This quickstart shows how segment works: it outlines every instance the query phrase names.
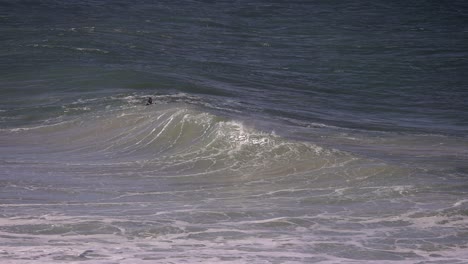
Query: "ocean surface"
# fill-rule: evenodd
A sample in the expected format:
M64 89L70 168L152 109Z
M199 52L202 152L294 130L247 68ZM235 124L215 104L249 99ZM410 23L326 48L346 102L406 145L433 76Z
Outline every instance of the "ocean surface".
M109 1L0 0L0 263L209 263L298 264L371 263L468 264L468 1L333 1L194 1ZM154 104L145 106L149 96Z

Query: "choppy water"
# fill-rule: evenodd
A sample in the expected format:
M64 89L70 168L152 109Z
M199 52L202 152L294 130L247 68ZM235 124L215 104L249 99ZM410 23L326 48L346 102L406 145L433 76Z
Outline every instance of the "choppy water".
M415 1L411 3L312 1L177 1L107 1L1 1L0 10L0 263L275 263L468 263L468 87L468 47L468 5L461 0L448 3ZM152 97L154 105L145 106L146 97Z

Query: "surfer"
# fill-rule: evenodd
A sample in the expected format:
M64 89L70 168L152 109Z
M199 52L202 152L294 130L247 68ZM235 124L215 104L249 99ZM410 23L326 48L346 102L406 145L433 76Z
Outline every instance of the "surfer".
M149 97L147 101L146 105L150 105L153 104L152 97Z

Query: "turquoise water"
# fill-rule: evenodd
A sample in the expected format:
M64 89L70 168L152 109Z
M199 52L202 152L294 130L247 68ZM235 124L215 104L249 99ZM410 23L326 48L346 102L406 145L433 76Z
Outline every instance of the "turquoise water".
M193 1L175 2L79 1L64 3L53 1L4 1L0 3L0 229L1 263L70 263L85 261L96 263L467 263L468 149L467 59L468 6L464 1L396 3L356 1L352 3L283 1ZM152 96L154 105L145 106L147 98Z

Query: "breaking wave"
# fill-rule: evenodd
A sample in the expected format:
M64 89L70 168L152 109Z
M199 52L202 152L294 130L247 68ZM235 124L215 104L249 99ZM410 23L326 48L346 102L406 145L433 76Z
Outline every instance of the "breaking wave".
M157 175L163 177L183 177L215 174L219 176L238 175L243 176L288 175L337 164L340 155L344 161L349 159L346 155L334 150L325 149L311 143L288 140L277 135L273 132L263 132L237 121L202 111L193 106L181 103L174 103L114 111L84 114L79 118L52 125L48 125L31 128L18 128L9 130L16 140L15 146L22 145L26 148L38 150L27 155L21 155L21 159L29 159L38 161L77 165L123 166L130 164L138 164L141 168L137 173L148 176Z

